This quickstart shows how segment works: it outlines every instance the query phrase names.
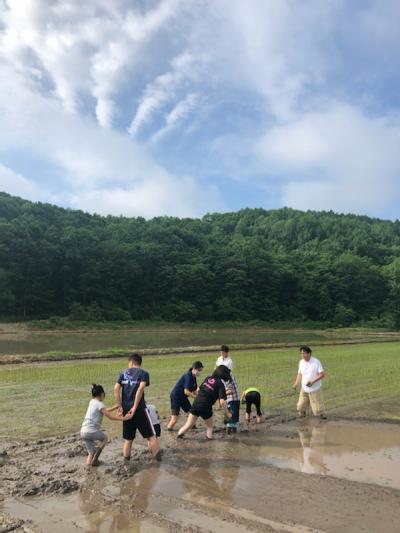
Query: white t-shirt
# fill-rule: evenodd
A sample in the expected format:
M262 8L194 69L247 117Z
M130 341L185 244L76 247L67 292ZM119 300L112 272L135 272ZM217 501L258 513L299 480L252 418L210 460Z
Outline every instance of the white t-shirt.
M321 380L317 381L311 388L305 385L310 381L314 381L317 377L318 374L324 371L320 361L318 359L311 356L310 360L307 362L302 358L299 363L299 367L298 371L302 376L301 382L303 391L308 393L315 392L321 388Z
M218 366L223 365L227 367L232 371L233 367L233 362L230 356L226 357L228 358L224 358L221 356L223 355L219 356L216 362L216 366Z
M88 406L86 414L84 420L82 424L82 430L100 430L103 417L101 410L105 407L104 403L96 399L91 399Z
M153 425L159 424L160 422L159 423L158 413L155 406L151 404L148 404L146 405L150 415L151 420Z

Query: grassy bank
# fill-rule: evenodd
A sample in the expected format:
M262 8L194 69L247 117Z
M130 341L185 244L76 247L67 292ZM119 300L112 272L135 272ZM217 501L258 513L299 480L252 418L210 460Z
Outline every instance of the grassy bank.
M53 363L45 365L17 365L0 367L0 438L26 438L78 430L90 396L90 383L95 382L103 384L107 392L106 404L112 405L112 388L121 369L125 367L126 359L120 359ZM323 361L327 376L324 385L326 403L329 413L347 416L364 416L379 419L397 419L399 410L398 387L400 376L399 342L333 346L315 346L315 355ZM259 387L263 395L264 408L268 414L294 414L296 399L291 393L291 385L297 371L298 351L295 347L233 352L235 375L241 388L252 385ZM212 371L217 356L213 353L171 355L167 357L163 355L146 356L143 367L150 371L151 385L146 392L147 400L156 404L161 414L167 415L169 411L169 392L178 378L190 365L194 358L202 360L206 367L203 376ZM118 423L113 423L112 428L118 431ZM108 420L105 425L111 427Z

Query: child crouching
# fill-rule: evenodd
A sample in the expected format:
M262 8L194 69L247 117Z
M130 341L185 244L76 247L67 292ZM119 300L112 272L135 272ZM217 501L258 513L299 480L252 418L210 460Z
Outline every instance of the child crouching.
M91 392L92 398L89 403L80 433L88 452L86 464L93 466L99 466L99 457L104 448L107 443L107 434L101 430L101 426L104 414L109 419L122 421L131 418L131 415L122 416L110 414L117 409L118 404L111 408L106 408L104 404L105 392L102 386L97 384L93 384Z

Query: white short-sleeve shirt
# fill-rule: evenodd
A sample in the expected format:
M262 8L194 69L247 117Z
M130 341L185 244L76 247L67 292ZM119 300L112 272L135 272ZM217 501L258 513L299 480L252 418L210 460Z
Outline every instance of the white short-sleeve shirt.
M231 358L231 357L224 358L221 356L219 356L216 362L216 366L224 365L230 369L232 372L233 366L233 362Z
M105 407L104 403L96 399L91 399L88 406L86 414L84 420L82 424L82 429L94 431L100 430L103 417L103 413L100 411Z
M305 386L309 381L313 381L319 373L324 372L323 368L320 361L317 358L311 357L307 363L304 359L300 359L298 372L302 375L301 383L303 391L308 393L315 392L321 388L321 380L317 381L312 387Z

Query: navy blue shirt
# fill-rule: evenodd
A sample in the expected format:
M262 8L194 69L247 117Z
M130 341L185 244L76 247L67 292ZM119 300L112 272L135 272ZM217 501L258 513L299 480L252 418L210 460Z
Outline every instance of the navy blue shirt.
M136 393L141 382L145 382L148 387L150 383L149 373L141 368L135 367L127 369L119 375L117 382L122 386L122 408L127 411L133 406ZM144 395L143 395L137 408L144 408L145 404Z
M182 375L175 385L172 391L171 390L171 395L178 397L185 397L184 390L187 389L191 392L197 390L197 382L196 377L192 375L192 370L189 371Z

